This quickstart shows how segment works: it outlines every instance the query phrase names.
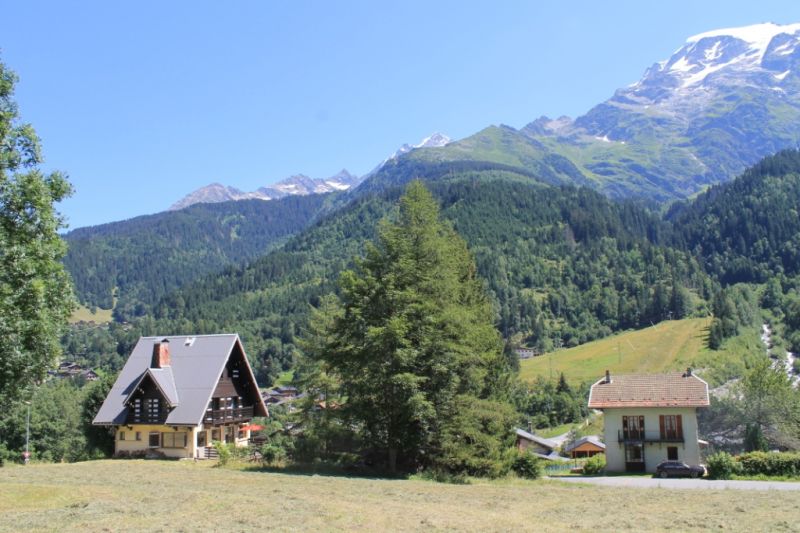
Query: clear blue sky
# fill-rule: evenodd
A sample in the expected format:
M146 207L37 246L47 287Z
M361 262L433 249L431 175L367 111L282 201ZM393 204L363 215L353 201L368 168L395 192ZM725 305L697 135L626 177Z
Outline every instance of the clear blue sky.
M340 1L188 2L46 2L2 1L1 59L22 78L15 93L24 120L32 123L42 139L47 168L66 170L77 192L60 206L72 228L161 211L188 192L215 181L250 191L296 173L325 178L344 168L361 176L404 142L416 142L436 130L461 139L491 124L523 125L543 114L577 116L612 95L616 88L635 82L649 65L666 58L691 35L714 29L770 21L778 23L800 22L800 3L787 1L555 2L543 7L541 2L350 2Z

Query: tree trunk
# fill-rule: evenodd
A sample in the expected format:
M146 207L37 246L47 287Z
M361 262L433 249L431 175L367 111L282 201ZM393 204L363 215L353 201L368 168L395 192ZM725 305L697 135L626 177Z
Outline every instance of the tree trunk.
M397 471L396 465L397 459L397 449L390 447L388 451L388 464L390 473L395 474Z

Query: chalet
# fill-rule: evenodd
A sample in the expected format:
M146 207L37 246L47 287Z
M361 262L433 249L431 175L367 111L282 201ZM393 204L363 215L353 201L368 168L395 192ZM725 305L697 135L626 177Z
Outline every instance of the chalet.
M605 453L605 445L597 436L592 435L581 438L569 444L562 449L565 454L569 454L572 459L585 458L591 457L595 455Z
M612 377L608 371L604 377L591 386L588 408L603 410L604 414L604 435L607 469L614 472L631 471L641 471L654 472L656 465L665 460L679 460L689 464L700 464L700 447L698 441L697 408L709 406L708 384L694 374L690 368L685 372L675 372L658 375L621 375Z
M275 394L284 398L293 398L298 396L298 391L296 387L290 386L279 386L274 388L274 392Z
M82 377L87 381L96 381L98 380L100 376L92 369L86 369L82 371L78 374Z
M236 334L214 335L154 337L141 337L92 423L113 427L115 432L115 454L158 452L169 457L206 457L213 442L217 441L245 445L250 435L249 423L254 416L269 416L263 401L240 339Z
M531 348L516 348L515 351L519 359L527 359L535 357L541 354L538 350Z
M533 434L518 428L516 431L516 446L519 451L527 451L543 459L556 460L563 460L564 458L559 456L557 449L558 445L556 442Z

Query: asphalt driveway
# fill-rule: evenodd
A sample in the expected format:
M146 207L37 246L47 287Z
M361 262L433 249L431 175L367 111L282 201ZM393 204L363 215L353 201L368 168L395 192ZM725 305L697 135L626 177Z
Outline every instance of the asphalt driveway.
M635 476L593 477L568 477L552 477L548 479L572 483L586 483L604 486L639 488L693 489L720 490L732 489L737 490L773 490L800 491L800 482L753 481L735 480L716 480L681 478L671 478L665 479Z

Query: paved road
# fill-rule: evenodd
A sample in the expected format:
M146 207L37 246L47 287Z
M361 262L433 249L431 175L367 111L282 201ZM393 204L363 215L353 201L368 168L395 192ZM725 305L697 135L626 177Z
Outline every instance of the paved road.
M666 479L642 477L622 477L555 477L550 479L573 483L586 483L605 486L641 488L692 489L709 489L723 490L727 489L744 490L773 490L800 491L800 482L781 482L759 481L729 480L720 480L672 478Z

